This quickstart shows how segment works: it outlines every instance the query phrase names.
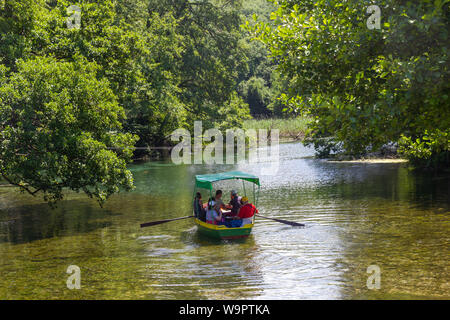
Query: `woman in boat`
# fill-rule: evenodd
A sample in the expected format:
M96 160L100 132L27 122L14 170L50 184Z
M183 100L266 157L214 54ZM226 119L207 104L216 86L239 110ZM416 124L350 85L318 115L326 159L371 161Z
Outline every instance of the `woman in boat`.
M202 202L202 197L200 192L197 192L194 201L194 209L195 217L204 222L206 221L206 212L205 207Z
M206 222L210 224L218 225L222 220L222 212L220 208L220 203L218 206L217 204L215 200L216 199L210 198L208 202L208 208L206 212Z

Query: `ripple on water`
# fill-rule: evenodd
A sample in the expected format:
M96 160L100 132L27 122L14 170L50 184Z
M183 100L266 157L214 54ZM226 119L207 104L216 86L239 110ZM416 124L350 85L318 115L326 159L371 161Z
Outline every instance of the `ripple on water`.
M314 152L296 143L280 146L280 165L276 175L261 177L262 188L258 205L262 215L306 224L305 228L294 228L270 220L258 219L251 236L244 241L215 241L199 236L191 220L178 221L144 229L138 228L141 222L185 216L191 213L193 175L237 169L257 173L260 165L220 166L184 166L141 164L132 167L137 189L131 193L122 193L111 198L103 210L77 194L54 210L18 192L0 190L0 222L14 220L14 223L0 223L0 298L40 298L97 299L121 298L158 299L333 299L428 297L446 298L450 296L450 209L449 178L415 174L397 164L359 164L329 163L309 158ZM65 277L64 268L71 264L78 264L85 274L82 290L78 293L67 290L61 293L61 277ZM382 271L382 288L377 293L366 290L367 267L373 264L379 265Z

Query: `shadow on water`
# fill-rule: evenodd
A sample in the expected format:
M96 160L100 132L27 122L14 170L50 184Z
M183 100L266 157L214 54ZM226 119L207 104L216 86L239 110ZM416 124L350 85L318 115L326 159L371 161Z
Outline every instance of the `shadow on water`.
M112 224L110 221L112 215L117 215L108 210L93 206L92 203L82 202L75 200L68 200L63 202L55 209L51 209L46 203L30 204L0 210L0 243L7 242L14 244L21 244L39 240L58 237L71 236L89 232L110 226Z
M181 232L180 241L191 244L197 246L207 246L230 245L242 245L244 244L250 246L255 245L255 241L252 234L247 238L228 240L224 240L212 238L205 235L197 231L197 227L193 227L193 228L187 231Z
M351 200L377 199L389 201L401 201L408 202L411 208L415 208L427 210L437 210L442 213L450 209L450 174L442 174L437 176L433 174L417 172L408 169L406 164L365 164L331 163L324 161L308 161L310 171L319 173L316 177L313 173L311 178L303 177L295 187L292 183L285 188L278 188L277 193L282 192L288 193L301 191L305 193L310 193L314 197L326 196L327 199Z

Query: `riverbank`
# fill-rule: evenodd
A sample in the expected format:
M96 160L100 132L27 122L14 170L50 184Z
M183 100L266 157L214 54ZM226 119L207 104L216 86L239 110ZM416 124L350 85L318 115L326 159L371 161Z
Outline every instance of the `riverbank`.
M286 119L276 118L268 118L244 120L242 128L244 130L251 130L249 129L258 130L263 129L268 130L269 136L271 130L279 130L279 137L281 142L288 142L303 141L305 136L309 119L302 117L290 118ZM139 163L147 161L155 161L165 159L169 157L173 146L164 146L160 147L151 147L145 148L146 152L141 152L135 155L133 159L133 163Z
M242 130L258 130L263 129L267 130L269 135L271 130L279 130L279 134L280 142L284 143L295 142L302 142L306 135L308 124L311 120L305 117L299 117L295 118L265 118L244 120ZM338 154L332 155L333 158L326 160L330 162L351 163L408 163L407 159L400 158L397 152L397 146L391 144L383 147L378 151L367 154L361 158L357 158L350 155ZM153 160L161 160L169 157L172 147L168 146L165 147L149 147L150 154L146 154L140 157L133 158L133 162L138 163Z
M281 140L286 141L301 141L304 139L309 119L302 117L292 118L285 119L275 118L253 119L244 121L243 128L245 130L253 129L257 130L261 129L265 129L269 131L274 130L279 130L279 136Z
M327 160L327 162L334 163L366 163L370 164L395 163L407 163L408 161L407 159L395 158L367 158L369 159L361 158L363 159L351 160Z

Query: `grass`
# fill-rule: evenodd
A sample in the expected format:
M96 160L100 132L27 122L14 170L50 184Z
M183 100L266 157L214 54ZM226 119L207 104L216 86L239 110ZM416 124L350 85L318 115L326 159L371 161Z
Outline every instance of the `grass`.
M262 129L271 130L278 129L279 131L280 138L291 140L301 140L304 138L308 123L309 119L301 117L296 118L289 118L287 119L273 118L253 119L244 121L243 129L247 130L249 129L253 129L257 130Z

